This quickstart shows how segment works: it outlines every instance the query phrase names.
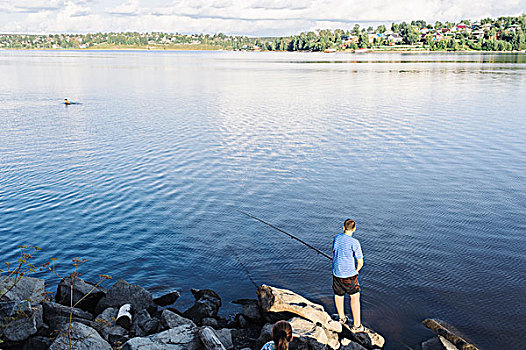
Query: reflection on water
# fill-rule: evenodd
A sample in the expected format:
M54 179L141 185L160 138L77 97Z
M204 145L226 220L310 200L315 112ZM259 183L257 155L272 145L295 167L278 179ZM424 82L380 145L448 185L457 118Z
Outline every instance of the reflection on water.
M236 209L247 211L296 235L329 254L332 237L348 216L356 219L366 261L362 276L364 321L386 335L389 349L413 347L432 335L418 323L427 316L449 320L484 348L514 347L526 333L521 322L526 316L520 305L524 299L525 253L525 148L526 63L522 54L328 54L196 52L30 52L1 51L0 58L0 238L3 259L13 259L16 245L29 242L41 246L45 257L59 257L65 262L76 255L88 258L86 278L105 273L147 286L156 293L179 287L184 293L176 305L182 310L192 302L190 287L216 289L224 299L224 315L237 310L228 300L256 296L247 272L255 281L294 289L333 310L330 262L283 235L238 213ZM64 98L83 104L66 107L60 104Z

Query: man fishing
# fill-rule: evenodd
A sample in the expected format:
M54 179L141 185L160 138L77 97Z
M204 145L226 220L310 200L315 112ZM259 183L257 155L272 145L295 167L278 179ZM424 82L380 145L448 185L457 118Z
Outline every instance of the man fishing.
M358 281L358 274L363 265L363 255L359 241L352 236L356 229L356 224L354 220L350 219L345 220L344 225L344 232L336 235L333 241L333 258L304 241L293 235L267 222L245 212L238 210L241 213L275 229L285 234L312 249L328 259L332 260L333 284L333 290L335 294L335 301L340 323L348 328L353 332L365 332L367 331L361 323L360 304L360 287ZM347 326L347 318L344 311L344 298L345 294L350 294L350 300L351 310L353 317L353 327Z
M350 303L353 320L353 326L349 328L353 332L364 332L365 329L361 323L360 304L360 288L358 280L358 274L363 265L363 255L359 241L352 236L356 229L356 222L350 218L344 221L344 232L336 235L333 241L333 261L332 265L333 281L333 289L335 296L335 303L339 318L339 322L345 325L348 321L345 315L344 300L345 293L350 295Z

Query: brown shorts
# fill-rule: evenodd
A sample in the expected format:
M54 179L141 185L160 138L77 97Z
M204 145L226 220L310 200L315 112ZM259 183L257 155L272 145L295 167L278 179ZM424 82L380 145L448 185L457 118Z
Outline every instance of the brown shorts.
M345 278L340 278L333 275L333 283L332 287L335 294L339 296L345 295L346 293L350 295L360 292L360 288L358 280L358 273L357 275Z

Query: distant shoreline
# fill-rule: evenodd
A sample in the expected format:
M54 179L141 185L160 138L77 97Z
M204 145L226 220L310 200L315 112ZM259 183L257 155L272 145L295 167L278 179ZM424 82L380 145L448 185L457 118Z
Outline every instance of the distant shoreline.
M286 52L305 53L345 54L385 53L429 53L474 54L480 53L507 54L526 54L526 50L508 51L472 50L458 50L454 51L448 50L433 50L414 48L416 49L397 49L399 48L387 49L381 48L381 49L353 50L341 50L332 52L314 51L289 51L285 50L279 51L263 50L259 51L249 50L230 50L206 48L153 48L131 47L106 47L102 48L33 48L29 49L13 48L0 48L0 51L147 51L157 52L162 51L203 51L226 52L249 52L254 53L267 52L282 53Z

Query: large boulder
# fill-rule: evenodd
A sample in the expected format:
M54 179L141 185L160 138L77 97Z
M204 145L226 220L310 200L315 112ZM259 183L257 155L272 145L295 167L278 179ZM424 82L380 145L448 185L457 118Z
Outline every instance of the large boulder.
M161 296L154 299L153 300L155 304L162 307L170 305L175 303L179 297L180 296L180 292L176 291L172 291L170 292L165 294Z
M73 322L71 325L71 331L72 349L77 350L90 350L94 349L101 350L112 350L111 345L102 338L96 330L88 326L78 322ZM55 340L48 350L60 350L69 349L68 333L64 330Z
M138 285L131 284L122 279L117 281L100 300L97 305L96 310L97 314L110 307L119 308L124 304L128 303L132 305L132 311L135 312L146 309L152 314L157 310L157 306L153 301L152 294L142 287Z
M338 335L337 333L327 330L306 319L298 317L288 320L292 327L294 336L296 341L301 344L308 344L308 347L314 350L324 350L328 348L334 349L338 349L340 345Z
M208 317L216 317L218 313L219 309L221 305L221 299L217 293L209 289L205 289L201 290L197 289L192 289L191 291L194 296L195 300L194 305L183 313L183 316L189 318L196 323L200 323L203 318Z
M0 277L0 295L2 301L21 301L25 300L30 301L35 305L43 301L45 297L45 281L41 279L29 277L20 277L14 278Z
M163 332L146 337L139 337L133 338L128 341L122 346L122 350L197 350L201 349L201 343L199 339L198 328L190 323L185 323L170 329Z
M297 294L289 290L272 287L267 285L263 285L258 288L257 293L260 307L267 312L289 312L302 317L314 323L318 323L324 328L330 331L340 333L342 330L342 325L338 322L333 320L321 305L316 304Z
M75 276L73 274L60 281L55 298L56 302L63 305L70 306L72 301L73 305L78 304L76 307L91 313L95 313L95 308L102 297L106 294L106 290L103 288L94 284L87 282L80 278Z

